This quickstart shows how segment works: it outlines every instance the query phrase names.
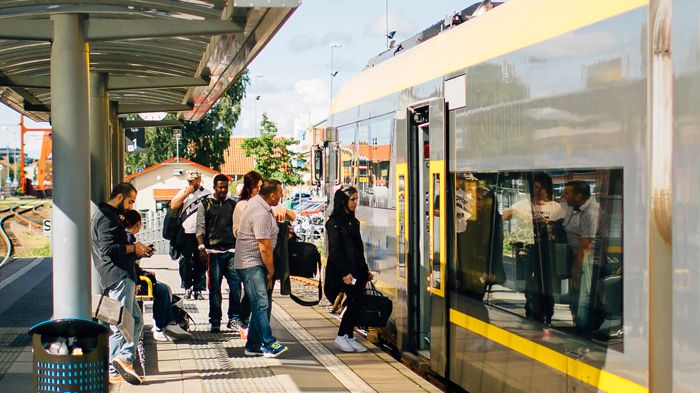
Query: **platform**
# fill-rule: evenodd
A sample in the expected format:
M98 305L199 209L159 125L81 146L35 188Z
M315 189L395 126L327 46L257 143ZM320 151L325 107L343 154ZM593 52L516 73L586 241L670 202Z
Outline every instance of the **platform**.
M188 342L162 343L153 340L150 331L152 321L150 304L146 304L145 328L146 364L146 376L143 386L134 386L124 383L112 385L110 391L119 393L140 392L176 393L285 392L439 392L440 390L363 338L357 339L371 350L365 353L341 353L333 344L339 322L322 307L303 307L276 292L273 299L272 322L273 334L290 350L277 359L244 357L243 352L244 342L236 332L224 330L218 334L209 333L208 300L188 300L186 306L196 323L193 333L194 339ZM0 381L0 392L31 392L31 349L26 347ZM155 272L158 279L170 285L176 293L181 292L176 262L166 257L155 257L142 263L144 268ZM224 298L228 291L224 285Z

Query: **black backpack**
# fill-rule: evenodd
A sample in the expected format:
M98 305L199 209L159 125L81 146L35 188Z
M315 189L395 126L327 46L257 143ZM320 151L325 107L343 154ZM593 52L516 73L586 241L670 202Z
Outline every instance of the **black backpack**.
M181 298L175 295L172 295L172 302L171 300L173 315L176 323L185 331L190 331L191 325L196 325L193 318L189 314L181 305L184 306Z

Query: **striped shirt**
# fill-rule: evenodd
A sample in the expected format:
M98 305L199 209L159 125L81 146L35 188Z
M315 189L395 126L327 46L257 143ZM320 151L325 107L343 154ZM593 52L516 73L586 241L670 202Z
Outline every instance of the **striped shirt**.
M263 264L259 248L259 240L270 239L273 250L277 242L278 229L277 224L271 207L259 194L248 201L247 207L243 213L238 228L238 235L236 243L236 252L234 260L234 268L239 269L245 269Z

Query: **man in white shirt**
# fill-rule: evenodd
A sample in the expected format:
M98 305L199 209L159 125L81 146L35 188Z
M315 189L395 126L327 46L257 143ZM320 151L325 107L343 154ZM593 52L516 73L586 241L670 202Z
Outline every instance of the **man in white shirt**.
M185 298L189 299L194 292L194 299L202 299L201 293L206 287L206 273L207 267L205 261L200 261L198 255L196 235L196 219L199 202L209 196L212 192L201 186L201 174L196 171L187 171L186 178L188 182L188 186L179 192L171 202L169 208L180 211L180 218L185 235L185 238L180 250L182 255L179 264L179 269L181 280L181 285L185 290Z

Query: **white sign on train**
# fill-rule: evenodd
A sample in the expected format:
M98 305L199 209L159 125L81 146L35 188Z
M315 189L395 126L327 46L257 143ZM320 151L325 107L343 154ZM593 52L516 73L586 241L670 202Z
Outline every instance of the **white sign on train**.
M51 220L49 219L44 219L43 222L42 226L43 228L43 232L44 236L49 237L51 237Z

